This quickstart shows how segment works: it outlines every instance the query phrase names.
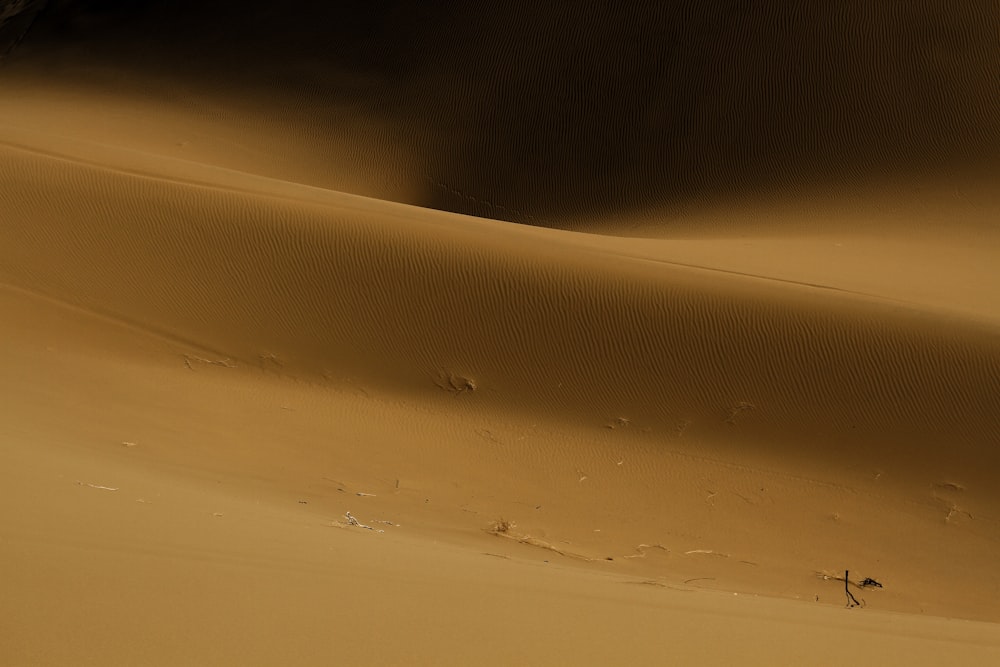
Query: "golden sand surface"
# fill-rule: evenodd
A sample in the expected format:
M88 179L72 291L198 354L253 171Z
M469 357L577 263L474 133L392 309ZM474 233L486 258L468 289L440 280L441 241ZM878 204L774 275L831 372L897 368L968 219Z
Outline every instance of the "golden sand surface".
M351 7L335 3L93 3L52 1L0 66L0 569L0 665L558 665L562 664L877 665L1000 665L1000 103L1000 10L991 2L816 6L812 3L637 3L624 9L595 3Z

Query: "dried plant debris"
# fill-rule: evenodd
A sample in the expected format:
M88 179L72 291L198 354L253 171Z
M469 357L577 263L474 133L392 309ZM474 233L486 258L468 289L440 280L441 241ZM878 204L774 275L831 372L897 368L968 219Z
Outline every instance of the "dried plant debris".
M847 601L847 608L867 606L863 597L860 601L851 591L849 587L853 586L861 590L870 589L881 589L884 587L882 583L871 577L866 577L857 581L851 581L849 577L849 570L846 569L843 577L826 572L816 572L817 576L824 580L840 581L844 582L844 588Z
M511 529L517 525L513 522L502 517L492 523L489 532L497 534L505 534L509 533Z
M384 530L375 528L371 526L362 523L348 511L345 513L346 525L360 528L379 533L384 533Z
M613 561L613 557L590 557L563 549L543 540L538 539L526 534L514 533L515 523L503 518L499 518L491 524L490 528L485 531L491 534L512 540L518 543L536 547L553 552L565 557L588 562Z

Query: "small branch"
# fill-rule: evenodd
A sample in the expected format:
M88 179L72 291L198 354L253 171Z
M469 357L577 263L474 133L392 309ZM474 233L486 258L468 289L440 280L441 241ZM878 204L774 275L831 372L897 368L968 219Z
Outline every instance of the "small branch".
M861 606L861 603L853 595L849 589L849 570L845 570L845 592L848 598L848 602L847 606L850 608L856 606Z

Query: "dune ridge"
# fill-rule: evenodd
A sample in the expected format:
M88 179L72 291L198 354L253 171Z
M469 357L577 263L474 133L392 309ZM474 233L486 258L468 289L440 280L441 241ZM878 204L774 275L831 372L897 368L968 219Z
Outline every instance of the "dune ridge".
M131 175L5 150L4 178L9 185L4 267L8 281L126 319L250 363L267 354L282 358L287 372L319 377L328 370L375 377L404 392L426 392L442 372L477 382L476 402L597 421L622 413L662 429L682 420L697 422L706 437L731 437L727 420L740 405L754 406L740 436L789 443L807 436L820 447L841 438L854 456L879 443L877 456L902 456L901 442L930 445L947 436L952 451L991 457L983 444L999 425L996 399L1000 370L995 333L991 328L842 293L816 295L815 287L774 283L591 252L566 256L558 235L440 214L420 217L399 207L391 213L330 193L324 203L306 203Z
M475 10L455 1L410 8L386 1L348 8L301 0L287 12L262 3L122 3L91 7L73 2L56 3L15 55L11 69L35 78L68 75L69 82L96 78L100 87L149 90L159 85L200 98L247 98L271 107L271 127L304 121L326 160L338 160L344 149L322 144L358 117L381 120L391 129L354 156L358 164L375 162L371 182L402 156L418 156L410 174L419 176L419 188L406 193L405 203L481 216L562 228L613 227L616 216L655 212L663 218L724 203L732 210L749 201L805 196L833 185L837 191L917 181L988 179L1000 164L1000 122L991 91L1000 71L1000 53L995 38L1000 16L994 2L974 0L958 8L944 0L924 0L877 8L861 2L823 8L807 2L636 3L612 8L597 2L539 5L517 1Z

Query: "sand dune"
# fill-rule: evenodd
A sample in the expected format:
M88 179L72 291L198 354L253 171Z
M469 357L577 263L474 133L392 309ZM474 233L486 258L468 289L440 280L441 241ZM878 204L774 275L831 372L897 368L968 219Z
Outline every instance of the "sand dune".
M784 8L587 11L372 8L346 17L304 2L296 15L263 8L190 10L53 2L0 71L0 285L0 336L5 348L2 492L10 528L1 562L20 575L0 614L18 638L0 652L12 664L260 664L352 661L364 664L540 664L678 660L708 664L840 664L845 640L881 664L986 663L1000 654L998 593L1000 380L997 166L1000 130L988 83L1000 66L989 32L1000 18L988 4L942 13L933 1L872 13ZM844 570L862 607L845 609ZM57 643L52 628L73 628Z
M436 373L475 380L479 405L599 421L621 413L664 430L678 420L705 422L706 436L728 433L727 412L744 403L755 406L750 434L772 442L784 435L799 449L803 439L847 439L853 456L880 442L879 455L897 457L892 442L937 444L946 433L952 448L978 447L988 456L987 437L998 426L994 395L1000 382L995 332L977 322L919 311L911 305L812 284L684 266L616 252L604 253L559 234L428 212L277 183L234 192L211 184L209 171L195 185L78 164L17 150L5 151L4 179L19 208L11 211L5 242L6 281L215 349L246 363L274 354L294 374L321 375L331 369L372 378L394 390L433 390ZM79 202L99 202L90 211Z

